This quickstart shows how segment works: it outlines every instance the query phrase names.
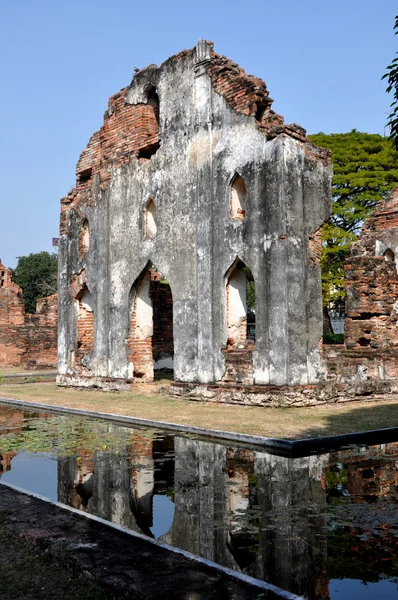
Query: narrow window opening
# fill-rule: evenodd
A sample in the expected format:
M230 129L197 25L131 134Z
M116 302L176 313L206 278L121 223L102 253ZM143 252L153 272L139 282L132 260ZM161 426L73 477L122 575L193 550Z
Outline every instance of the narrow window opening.
M267 108L267 106L265 103L259 102L256 105L256 112L255 117L258 122L261 123L262 120L265 112Z
M147 104L153 108L153 109L157 124L159 125L159 97L155 87L153 86L152 86L148 89L147 94Z
M89 168L84 170L80 172L78 176L78 182L80 183L84 183L90 180L92 173L92 167Z
M145 239L152 239L156 236L157 230L156 206L153 200L149 199L146 206L145 217Z
M245 265L242 261L238 260L231 269L227 279L226 289L227 315L227 348L241 348L246 347L255 343L255 283L250 268Z
M153 144L146 146L138 151L138 159L140 159L149 160L157 151L160 147L160 143L158 142Z
M395 258L394 253L391 249L387 249L384 253L384 255L383 255L386 261L391 263L394 262Z
M130 376L145 381L151 381L156 377L172 377L173 369L174 346L173 331L173 300L170 286L154 265L147 267L133 286L130 296L131 313L127 343L127 351L130 368Z
M230 212L231 218L239 220L243 220L245 218L246 210L246 187L244 179L240 176L236 175L233 180L231 184L230 203Z
M75 360L76 364L81 364L85 366L84 356L94 349L94 305L92 296L86 285L85 285L77 296L75 301L77 305L77 347L75 353Z
M87 254L89 247L89 227L88 220L85 218L82 224L79 240L80 250L80 257L82 258Z
M152 85L146 89L146 106L142 108L144 109L142 127L143 143L137 154L138 159L142 161L150 160L153 155L155 155L160 147L159 130L159 110L160 106L158 93L155 87Z

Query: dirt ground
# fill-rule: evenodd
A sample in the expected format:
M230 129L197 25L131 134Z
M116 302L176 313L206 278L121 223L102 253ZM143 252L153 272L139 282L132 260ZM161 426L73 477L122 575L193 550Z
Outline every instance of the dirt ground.
M0 511L0 599L5 600L64 600L111 600L126 597L122 595L116 596L101 588L94 582L67 567L58 560L28 541L18 536L6 534L3 530L2 523L6 516L3 511Z

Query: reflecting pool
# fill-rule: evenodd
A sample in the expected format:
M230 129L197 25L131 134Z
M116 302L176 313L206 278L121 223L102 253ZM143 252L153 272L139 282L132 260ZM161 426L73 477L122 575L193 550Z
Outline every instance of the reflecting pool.
M290 458L246 447L153 428L120 426L108 421L70 416L29 412L0 405L0 479L11 483L191 552L313 600L340 600L380 598L387 600L398 598L398 515L397 508L398 470L398 442L296 458Z

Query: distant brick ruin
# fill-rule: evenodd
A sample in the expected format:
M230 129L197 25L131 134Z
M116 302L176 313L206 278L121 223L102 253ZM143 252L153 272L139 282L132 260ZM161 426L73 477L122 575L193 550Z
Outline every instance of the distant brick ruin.
M379 351L398 350L398 277L397 272L398 250L398 188L395 188L386 200L379 205L369 219L364 222L359 240L351 246L350 256L345 265L347 299L346 308L345 341L348 349L359 348L370 348Z
M328 359L329 376L342 382L353 381L387 381L398 378L398 277L397 272L398 250L398 186L391 193L386 200L379 204L371 216L363 223L359 240L351 245L350 254L345 266L346 308L345 331L345 347L325 349Z
M35 314L25 313L25 307L21 288L12 281L12 273L0 262L0 367L56 367L57 363L57 306L58 298L57 294L38 300Z
M130 85L110 98L103 125L91 138L78 162L76 187L61 201L59 307L59 384L123 388L134 381L152 381L156 368L173 367L176 387L201 385L290 386L316 384L326 377L321 353L322 321L320 270L320 227L329 216L331 203L331 166L328 152L313 145L300 125L288 125L271 108L273 102L262 79L246 74L236 63L214 52L212 43L200 40L194 49L181 52L159 66L151 65L136 72ZM249 282L255 289L254 307L249 312ZM255 339L250 329L255 314Z

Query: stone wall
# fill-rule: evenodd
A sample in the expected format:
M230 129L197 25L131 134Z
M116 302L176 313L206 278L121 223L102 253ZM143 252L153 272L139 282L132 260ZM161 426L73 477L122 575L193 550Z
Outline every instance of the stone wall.
M0 262L0 366L7 367L15 366L42 367L48 366L57 367L57 310L58 298L57 294L38 300L36 308L36 313L32 314L25 313L22 289L12 281L11 271Z
M137 72L130 85L111 97L101 130L93 135L78 162L76 187L61 201L60 252L59 383L98 384L99 380L129 381L136 373L151 378L149 340L157 331L155 306L146 332L137 332L138 289L147 270L154 264L169 284L173 323L173 364L176 381L214 383L222 381L228 370L227 283L231 268L239 261L250 269L256 288L256 345L246 353L248 372L241 375L261 385L303 385L324 379L325 374L319 348L322 331L320 269L317 249L320 226L329 217L331 168L328 152L315 147L298 125L288 125L271 108L272 102L264 81L246 74L236 63L215 53L211 43L200 40L194 49L182 52L166 60L160 67L152 65ZM77 355L78 327L73 281L84 271L94 317L93 348L82 357ZM152 347L152 368L159 362L156 355L170 354L171 338ZM240 371L231 366L230 371L238 380ZM151 313L142 305L145 320ZM142 362L139 352L148 354ZM232 203L233 187L237 195Z

